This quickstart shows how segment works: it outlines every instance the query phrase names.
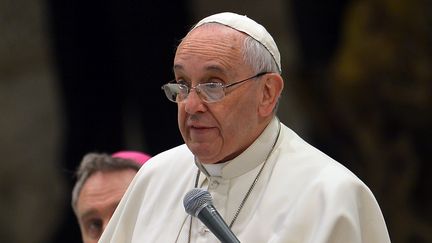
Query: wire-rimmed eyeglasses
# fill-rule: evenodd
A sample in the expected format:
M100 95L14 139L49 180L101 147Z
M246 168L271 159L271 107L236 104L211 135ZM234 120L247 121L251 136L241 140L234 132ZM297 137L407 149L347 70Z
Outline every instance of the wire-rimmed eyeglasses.
M261 76L266 74L269 72L261 72L253 76L239 81L228 84L216 83L218 82L201 83L193 87L189 87L187 84L178 83L175 79L166 84L161 87L164 91L167 97L170 101L178 103L184 101L192 90L196 90L197 93L203 101L207 103L211 103L219 101L223 99L226 94L225 90L230 87L237 85Z

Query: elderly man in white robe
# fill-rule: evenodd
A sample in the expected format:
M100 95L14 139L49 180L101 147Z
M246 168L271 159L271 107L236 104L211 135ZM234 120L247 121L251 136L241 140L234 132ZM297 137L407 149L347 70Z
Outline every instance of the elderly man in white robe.
M263 26L248 17L232 13L220 13L205 18L196 24L180 43L176 52L173 65L175 79L162 87L169 100L178 104L178 124L185 144L156 155L144 165L128 189L101 238L100 243L153 242L167 243L176 242L219 242L218 238L197 218L186 214L182 199L192 188L201 188L208 191L212 197L214 206L230 229L240 242L275 243L325 242L340 243L386 243L390 241L384 219L378 204L369 188L347 168L310 145L277 119L276 114L278 101L284 85L279 51L272 37Z

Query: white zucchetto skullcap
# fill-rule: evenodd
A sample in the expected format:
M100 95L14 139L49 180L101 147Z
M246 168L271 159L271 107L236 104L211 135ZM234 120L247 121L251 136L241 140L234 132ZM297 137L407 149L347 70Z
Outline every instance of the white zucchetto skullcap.
M193 28L194 29L206 23L218 23L230 27L246 34L250 36L256 40L260 43L269 51L276 63L280 72L282 71L281 67L280 54L276 44L273 38L264 27L246 16L241 15L229 12L224 12L209 16L203 19L196 24Z

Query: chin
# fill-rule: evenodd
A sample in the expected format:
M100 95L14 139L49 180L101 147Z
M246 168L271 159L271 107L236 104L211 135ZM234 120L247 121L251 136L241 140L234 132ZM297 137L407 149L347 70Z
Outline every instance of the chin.
M196 157L199 162L206 164L212 164L217 162L214 158L214 157L211 152L205 149L189 146L189 148L191 151Z
M200 142L189 140L186 144L191 151L197 158L201 163L210 164L216 163L220 161L223 157L220 157L221 149L221 143L219 142L213 141L215 140L209 141L207 139L207 142L201 141Z

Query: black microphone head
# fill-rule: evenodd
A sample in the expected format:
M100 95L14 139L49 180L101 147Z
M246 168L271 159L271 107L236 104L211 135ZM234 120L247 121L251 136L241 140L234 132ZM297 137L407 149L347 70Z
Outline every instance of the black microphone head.
M191 215L196 217L200 212L202 209L208 205L213 205L212 197L210 193L207 191L199 188L195 188L191 190L184 196L183 202L185 209L186 212Z

